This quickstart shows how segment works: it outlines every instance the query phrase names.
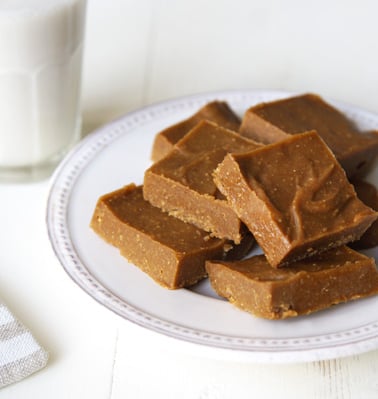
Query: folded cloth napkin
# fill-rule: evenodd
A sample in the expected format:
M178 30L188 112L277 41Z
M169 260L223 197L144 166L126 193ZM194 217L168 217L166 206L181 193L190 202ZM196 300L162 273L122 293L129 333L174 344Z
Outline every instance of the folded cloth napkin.
M0 302L0 388L20 380L41 369L47 364L48 354L36 341L29 330L15 318L6 306Z

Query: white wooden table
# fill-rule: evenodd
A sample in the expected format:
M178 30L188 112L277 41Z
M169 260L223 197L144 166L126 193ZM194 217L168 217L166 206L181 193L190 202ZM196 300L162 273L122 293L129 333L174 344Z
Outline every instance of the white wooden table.
M83 101L84 133L88 132L133 109L161 100L194 93L235 88L267 88L314 92L378 112L378 53L377 48L378 26L376 19L378 8L373 0L326 2L277 1L179 0L89 0L88 9ZM202 357L179 350L163 337L125 321L100 305L75 285L60 265L50 246L45 225L45 210L49 181L20 185L0 185L0 295L13 312L27 325L50 354L49 364L44 370L18 383L0 390L0 398L79 398L104 399L133 398L195 398L201 399L290 397L295 398L378 398L378 351L335 360L286 365L233 362Z

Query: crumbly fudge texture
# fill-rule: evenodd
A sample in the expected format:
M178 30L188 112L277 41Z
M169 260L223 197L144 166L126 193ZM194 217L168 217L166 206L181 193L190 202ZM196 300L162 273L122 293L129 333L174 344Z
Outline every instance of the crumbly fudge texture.
M378 212L378 190L374 185L362 180L353 180L352 183L354 187L358 197L363 203ZM372 248L378 245L378 220L375 221L361 237L360 239L352 243L351 246L355 249L365 249Z
M298 135L294 135L282 141L242 154L228 154L214 172L214 180L219 189L227 198L229 203L250 230L262 248L270 264L276 267L358 239L377 218L378 214L359 200L352 186L347 179L345 173L330 150L315 131Z
M176 143L198 123L203 120L208 120L214 122L223 127L238 132L240 125L240 119L233 111L227 103L223 101L214 101L207 104L200 109L192 116L176 124L165 129L156 135L153 145L151 157L154 162L159 160L169 153L175 143Z
M228 203L216 188L212 176L214 170L227 153L246 151L261 147L261 145L236 133L208 121L202 121L174 146L173 150L164 158L150 167L145 173L143 191L145 199L155 206L186 222L191 223L219 238L227 238L237 243L241 241L245 227Z
M91 222L91 226L96 233L106 241L119 249L122 255L146 273L162 286L171 289L189 286L206 277L205 261L209 259L240 259L250 250L254 240L247 234L242 244L234 246L228 241L210 237L209 234L191 225L172 217L151 205L143 199L142 187L131 184L123 188L105 195L98 200Z
M207 261L206 266L211 284L215 291L221 296L226 298L236 306L257 316L269 319L280 319L309 314L343 302L378 294L378 273L374 260L356 252L346 246L342 246L311 258L299 261L288 267L277 269L270 266L263 254L244 260L235 262Z
M372 132L363 134L356 127L345 115L318 96L313 94L306 94L285 99L259 104L248 109L244 114L240 131L242 135L266 144L275 142L284 139L289 135L301 133L311 130L316 130L333 152L349 177L363 175L378 153L378 135Z

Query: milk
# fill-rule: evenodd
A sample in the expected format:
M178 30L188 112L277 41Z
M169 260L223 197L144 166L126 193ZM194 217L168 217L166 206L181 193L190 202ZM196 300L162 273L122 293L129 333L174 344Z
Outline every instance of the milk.
M0 169L9 171L36 168L56 164L64 154L79 138L81 125L80 110L80 95L84 21L85 17L85 0L0 0Z

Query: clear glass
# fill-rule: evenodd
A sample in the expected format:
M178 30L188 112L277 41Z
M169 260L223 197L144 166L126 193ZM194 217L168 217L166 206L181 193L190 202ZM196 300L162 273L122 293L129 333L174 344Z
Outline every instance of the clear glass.
M86 4L86 0L1 0L0 6L0 181L15 182L39 180L48 177L70 148L79 140L81 131L81 110L80 106L82 61Z

